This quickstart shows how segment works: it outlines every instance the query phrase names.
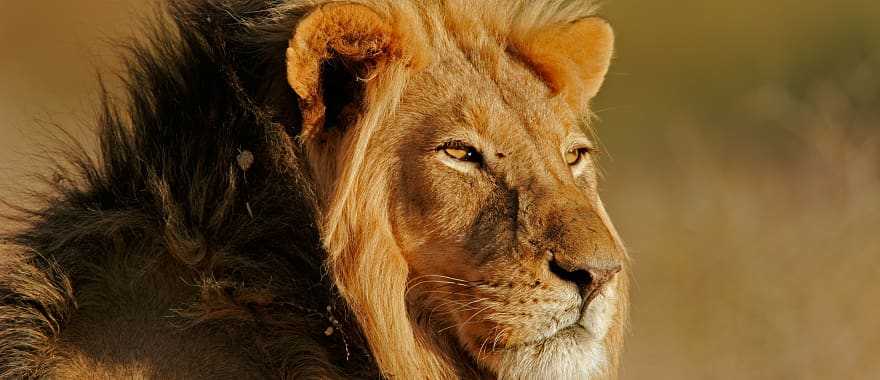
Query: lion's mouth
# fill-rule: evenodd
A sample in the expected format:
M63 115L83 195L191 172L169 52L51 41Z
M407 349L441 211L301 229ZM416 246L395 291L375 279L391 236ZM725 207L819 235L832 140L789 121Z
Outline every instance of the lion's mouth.
M557 328L540 332L531 337L515 342L503 342L506 344L496 344L488 352L501 353L526 347L540 347L547 344L567 343L574 344L585 344L602 340L604 338L607 327L607 319L606 310L609 305L602 305L602 297L594 298L580 305L575 305L565 310L562 316L552 317L557 323Z
M591 340L595 335L579 322L574 322L552 332L514 343L505 342L505 344L492 345L491 347L481 347L482 352L494 354L502 354L508 351L515 351L527 347L540 347L544 345L565 341L569 341L573 344L582 344Z
M517 345L510 347L515 349L524 346L539 346L553 341L562 340L582 341L592 335L586 328L577 322L566 326L559 329L548 336L527 341Z

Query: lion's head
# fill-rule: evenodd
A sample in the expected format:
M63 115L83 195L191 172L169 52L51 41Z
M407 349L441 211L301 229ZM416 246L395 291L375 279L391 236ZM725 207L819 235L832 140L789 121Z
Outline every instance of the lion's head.
M317 189L322 237L329 253L328 267L340 291L353 309L383 372L396 378L443 378L479 374L509 378L602 378L614 376L621 346L627 296L626 254L597 194L597 171L593 156L594 142L585 131L589 102L600 89L612 55L613 35L607 23L594 15L592 7L565 1L502 2L365 0L327 3L309 9L294 31L287 54L288 82L299 97L303 125L301 137Z

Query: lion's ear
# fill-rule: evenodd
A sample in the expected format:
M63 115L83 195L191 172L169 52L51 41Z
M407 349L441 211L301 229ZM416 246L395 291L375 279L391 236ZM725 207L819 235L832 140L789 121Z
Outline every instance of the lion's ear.
M522 39L517 47L519 51L554 92L564 95L566 100L578 111L584 110L590 100L597 95L607 73L613 53L614 37L613 30L607 21L598 17L589 17L570 23L548 26Z
M320 6L303 19L296 28L286 53L288 82L299 97L303 123L300 137L307 139L322 131L325 127L343 124L351 121L361 109L365 82L390 60L399 57L401 53L391 25L381 16L366 6L347 3Z

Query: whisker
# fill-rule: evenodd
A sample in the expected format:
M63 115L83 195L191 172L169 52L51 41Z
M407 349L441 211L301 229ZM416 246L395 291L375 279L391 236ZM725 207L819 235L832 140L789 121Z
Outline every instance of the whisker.
M493 344L492 351L496 351L497 345L500 338L504 336L507 332L511 331L513 329L510 327L508 327L504 329L497 335Z
M424 275L418 276L410 280L411 281L417 280L422 278L433 277L437 277L453 281L457 281L465 283L467 283L472 282L462 279L443 275L431 274L427 274L429 275Z
M469 310L473 310L477 309L469 306L472 304L488 300L488 298L479 298L481 299L476 299L470 302L464 303L460 301L454 300L449 300L433 308L429 314L429 318L438 308L446 306L455 303L460 308L446 311L444 313L452 313L458 311Z
M451 328L456 327L460 327L465 325L469 323L478 315L492 307L492 305L488 305L475 313L469 318L462 323L458 324L454 324L450 326L444 328L437 332L437 334L441 334L445 331Z
M489 340L491 336L491 334L487 334L486 338L485 338L481 344L477 354L478 361L482 361L482 357L484 352L485 347ZM494 326L496 327L493 327L493 332L497 332L498 326Z
M425 284L431 283L448 285L452 285L464 287L473 287L473 285L455 282L448 281L434 280L425 280L407 287L405 294L406 297L410 291L419 286Z
M459 308L452 308L448 310L444 310L439 313L446 314L452 314L456 312L468 310L468 311L479 310L474 307L470 307L470 305L483 301L490 300L487 298L481 298L462 304L458 303ZM457 303L457 301L447 301L442 304L435 307L431 310L428 316L428 320L430 321L439 308L448 306L453 302ZM452 325L438 331L437 334L447 329L456 325L454 322Z

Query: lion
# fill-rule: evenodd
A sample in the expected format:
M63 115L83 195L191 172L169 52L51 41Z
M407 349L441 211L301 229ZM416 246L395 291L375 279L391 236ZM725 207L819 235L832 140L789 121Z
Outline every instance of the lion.
M590 130L590 103L604 82L613 54L614 34L593 3L556 0L483 1L453 0L174 0L143 42L133 42L128 51L125 100L106 94L98 121L100 144L97 157L80 148L58 158L37 207L12 206L0 256L0 378L179 378L606 379L617 377L627 316L629 258L599 196L595 140Z

